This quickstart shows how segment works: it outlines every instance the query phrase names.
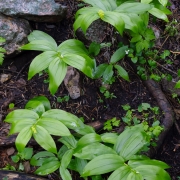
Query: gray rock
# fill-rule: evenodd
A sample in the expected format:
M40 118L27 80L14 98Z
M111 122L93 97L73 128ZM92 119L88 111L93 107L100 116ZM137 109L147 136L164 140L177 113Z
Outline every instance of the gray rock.
M54 0L0 0L0 12L4 14L9 16L13 16L20 17L25 19L34 21L39 22L57 22L61 21L64 16L66 11L66 7L54 2Z
M107 23L103 22L103 21L99 19L95 21L89 26L89 28L87 30L85 36L82 30L80 29L79 28L76 32L76 36L77 34L78 39L86 43L97 42L97 43L101 43L104 39L106 36Z
M20 47L23 45L28 43L27 37L30 32L31 32L31 28L27 20L13 18L11 17L5 16L1 14L0 15L0 37L4 37L2 38L6 39L6 42L1 44L0 45L1 46L6 49L6 56L14 56L19 53L20 53L19 47Z

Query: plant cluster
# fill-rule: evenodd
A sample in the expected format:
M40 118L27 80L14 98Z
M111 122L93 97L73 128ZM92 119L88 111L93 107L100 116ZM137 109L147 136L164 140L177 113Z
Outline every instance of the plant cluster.
M14 162L18 162L21 160L26 160L30 159L30 165L38 167L34 173L41 175L46 175L58 170L63 180L72 180L69 170L77 171L85 180L88 176L93 180L97 178L104 180L103 179L102 175L107 173L112 172L108 178L108 180L121 179L145 179L149 180L162 179L170 179L169 174L164 170L170 167L166 163L156 160L152 160L146 156L142 156L141 152L145 146L149 143L149 139L141 124L126 128L124 132L119 135L116 133L111 133L97 134L92 127L84 124L79 118L72 114L59 109L51 109L48 99L42 96L40 96L32 99L26 104L25 109L15 110L7 115L5 122L11 123L10 134L19 133L15 143L18 153L14 156L12 158ZM39 152L32 157L32 148L25 148L32 135L35 140L45 151ZM58 151L56 145L51 135L60 136L59 142L62 145ZM77 133L71 134L70 129Z
M19 133L16 139L15 144L19 154L12 158L16 161L22 160L22 155L29 140L33 137L38 144L47 151L40 152L34 155L30 160L31 165L39 167L34 173L41 175L46 175L58 170L63 180L72 180L69 170L77 171L86 180L88 176L93 180L97 179L101 180L103 174L112 172L107 180L113 180L117 179L124 180L128 179L149 180L164 179L168 180L171 178L165 170L170 167L167 164L157 160L152 160L145 156L141 155L142 150L150 144L151 139L148 133L157 137L162 130L161 128L156 129L159 125L154 117L152 128L147 122L147 110L151 110L155 114L158 112L157 108L152 108L145 103L138 107L138 112L143 114L143 124L134 116L131 107L122 106L127 112L122 121L134 127L127 127L124 132L119 135L114 133L97 134L92 127L84 124L81 119L70 113L59 109L51 109L49 101L43 95L32 99L26 104L25 109L14 110L7 115L5 122L11 124L10 134ZM48 81L50 93L54 95L62 82L66 74L68 65L72 66L91 78L102 78L103 83L112 83L114 80L114 72L127 81L130 81L127 71L119 64L127 54L133 62L145 65L149 64L150 70L155 70L157 66L157 62L155 58L151 59L151 53L154 53L156 57L158 53L152 52L153 42L155 38L153 31L148 27L149 21L149 14L168 22L167 15L171 13L166 7L168 4L168 0L141 0L141 3L136 0L129 1L123 0L82 0L88 5L78 10L75 16L75 21L73 27L75 32L80 27L85 34L88 28L93 21L100 19L110 24L122 35L124 31L131 37L130 46L120 45L111 57L109 62L96 66L95 56L99 53L103 45L92 43L88 49L81 41L74 39L69 39L58 45L53 38L43 32L35 30L28 37L29 43L21 47L21 50L30 50L43 51L40 55L36 56L30 65L28 75L29 80L36 74L40 73L44 70L47 70L49 77ZM113 119L108 121L106 130L119 125L120 121L116 119ZM145 79L147 75L144 66L138 66L138 74ZM52 136L56 136L60 137L59 142L62 146L58 149ZM104 94L109 98L115 97L105 89ZM168 56L166 51L163 57ZM1 61L3 56L0 54ZM154 76L150 75L151 79Z

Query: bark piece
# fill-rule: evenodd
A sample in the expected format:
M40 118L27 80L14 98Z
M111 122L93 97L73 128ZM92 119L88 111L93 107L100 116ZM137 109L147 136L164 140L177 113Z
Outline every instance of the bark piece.
M81 93L80 87L79 84L80 75L78 71L72 67L70 66L68 66L66 75L64 79L64 84L65 84L67 91L68 89L69 94L72 99L76 99L80 97Z

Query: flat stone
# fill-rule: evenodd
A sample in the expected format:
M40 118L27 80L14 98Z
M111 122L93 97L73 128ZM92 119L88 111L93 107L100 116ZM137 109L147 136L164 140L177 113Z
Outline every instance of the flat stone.
M28 43L28 41L27 37L31 31L31 28L28 21L23 19L14 18L10 17L0 14L0 37L3 37L7 41L1 44L0 45L1 46L6 49L6 51L5 55L8 56L15 56L15 55L20 53L21 51L18 49L23 45L24 45Z
M38 22L57 22L61 21L64 16L65 16L67 7L62 5L58 3L55 3L54 0L0 0L0 11L1 13L9 16L18 17L33 21Z

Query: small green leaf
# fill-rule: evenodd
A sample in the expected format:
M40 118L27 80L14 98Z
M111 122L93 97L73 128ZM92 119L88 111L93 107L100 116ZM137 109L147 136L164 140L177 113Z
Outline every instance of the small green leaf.
M33 154L33 148L25 148L23 152L21 152L21 157L23 160L27 160L31 159L31 158Z
M103 74L103 81L105 82L109 82L111 79L114 73L113 70L113 65L111 64L109 64L106 68Z
M89 47L89 53L94 56L97 56L99 54L100 50L100 44L95 42L92 42Z
M118 71L118 75L124 79L129 82L130 80L129 81L129 76L127 72L122 66L118 65L114 65L114 66L117 70Z
M94 77L95 79L100 78L103 74L105 70L108 66L109 65L104 63L102 64L101 64L95 68Z
M174 88L180 88L180 79L176 84Z
M20 158L18 155L13 155L15 156L11 156L12 161L15 163L19 162Z

